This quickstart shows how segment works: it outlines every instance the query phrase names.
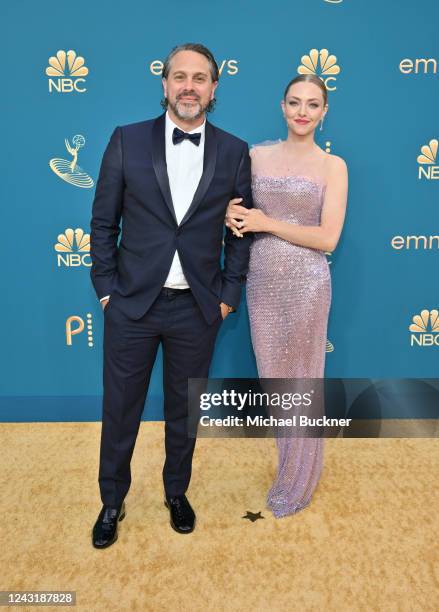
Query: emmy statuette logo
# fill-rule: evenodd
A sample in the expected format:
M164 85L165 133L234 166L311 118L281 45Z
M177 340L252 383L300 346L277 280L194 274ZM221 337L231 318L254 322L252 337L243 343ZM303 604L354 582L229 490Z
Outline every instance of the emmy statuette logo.
M411 325L409 327L409 331L411 332L410 341L411 346L420 346L424 347L429 346L439 346L439 312L437 309L429 310L425 309L418 315L413 316Z
M77 163L79 149L85 145L85 137L77 133L72 139L73 147L66 138L65 141L66 150L71 154L73 160L68 160L61 158L54 158L50 160L49 165L53 172L61 179L77 187L84 188L92 188L94 185L94 181Z
M336 91L336 75L340 74L341 69L337 64L337 57L334 55L330 55L327 49L321 49L320 51L316 49L311 49L308 55L302 56L300 65L296 71L300 74L314 74L323 80L328 91Z
M418 172L418 179L436 180L439 179L439 167L436 163L439 140L435 139L431 139L428 145L421 146L421 154L416 158L419 165Z
M49 78L48 83L50 93L56 92L61 93L70 93L72 92L83 93L87 90L84 86L86 81L84 77L88 75L89 71L85 65L85 61L83 57L77 55L73 49L66 52L60 49L55 56L50 57L48 61L49 65L46 69L46 75L54 78Z
M84 333L86 328L86 335L88 347L92 348L94 346L93 341L93 331L92 314L88 313L86 316L86 321L81 317L77 315L69 316L66 320L65 328L66 336L66 342L67 346L73 346L73 338Z
M57 263L58 267L78 267L82 266L91 267L92 264L90 256L90 235L85 233L81 228L73 229L67 228L63 234L58 235L58 242L53 246L57 254Z

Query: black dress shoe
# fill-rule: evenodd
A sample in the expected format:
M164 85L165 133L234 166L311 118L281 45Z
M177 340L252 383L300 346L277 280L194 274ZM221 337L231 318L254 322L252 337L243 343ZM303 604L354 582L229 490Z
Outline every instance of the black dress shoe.
M182 496L167 497L164 503L170 512L170 523L173 529L179 533L185 534L193 531L195 526L195 514L190 504L185 495L181 495Z
M118 521L122 521L125 516L125 503L122 503L121 507L112 507L104 505L93 528L92 539L92 543L95 548L105 548L114 543L117 539L117 529Z

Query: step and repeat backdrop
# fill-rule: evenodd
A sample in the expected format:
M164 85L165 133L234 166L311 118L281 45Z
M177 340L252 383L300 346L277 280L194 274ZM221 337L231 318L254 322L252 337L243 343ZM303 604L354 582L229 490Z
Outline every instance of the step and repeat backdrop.
M2 21L6 26L1 43L8 61L2 96L2 208L3 212L1 329L2 347L0 419L4 421L96 420L101 416L103 315L90 281L90 226L91 208L102 155L114 127L160 115L162 61L172 47L183 42L202 42L213 51L221 71L216 108L209 121L253 144L287 137L279 105L286 83L299 73L315 73L324 80L329 91L329 111L322 130L315 134L320 147L347 160L350 180L348 210L342 238L334 254L327 254L332 275L333 297L327 340L326 376L331 377L437 377L439 361L439 294L438 290L439 208L438 110L439 94L439 45L437 41L439 6L436 0L385 2L374 0L242 1L214 3L168 0L167 4L130 0L121 3L76 1L65 11L46 1L35 3L29 0L1 5ZM256 377L244 292L240 311L226 320L219 335L211 371L212 377ZM162 370L160 353L151 382L144 419L162 419Z

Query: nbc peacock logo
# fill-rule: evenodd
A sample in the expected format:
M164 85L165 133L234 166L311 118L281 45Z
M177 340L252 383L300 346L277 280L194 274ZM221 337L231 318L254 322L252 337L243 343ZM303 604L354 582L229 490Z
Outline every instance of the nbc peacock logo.
M419 165L418 172L418 179L436 180L439 179L439 167L436 163L439 140L433 138L428 144L421 147L421 154L416 158Z
M409 326L409 330L411 332L411 346L439 346L439 311L436 309L431 310L425 309L418 315L413 316L411 325Z
M94 180L77 164L79 149L85 146L85 139L83 135L78 134L73 137L71 146L67 139L65 139L65 145L67 150L72 156L72 160L68 160L61 158L54 158L50 160L49 165L53 172L61 179L77 187L84 188L92 188L94 185Z
M300 65L297 70L299 74L314 74L320 77L324 82L328 91L336 91L336 76L340 73L341 69L337 64L337 57L329 53L327 49L321 49L320 51L316 49L311 49L308 55L302 56Z
M46 74L49 78L48 83L50 93L56 92L61 93L73 93L71 92L83 93L88 90L84 87L86 81L84 77L88 75L89 71L85 64L85 59L81 56L77 55L74 50L65 51L63 50L58 50L55 56L50 57L48 61L49 65L46 69Z
M80 228L73 229L67 228L62 234L58 235L58 242L53 246L57 254L57 263L58 267L76 268L82 266L91 267L92 264L90 256L90 235L86 233Z

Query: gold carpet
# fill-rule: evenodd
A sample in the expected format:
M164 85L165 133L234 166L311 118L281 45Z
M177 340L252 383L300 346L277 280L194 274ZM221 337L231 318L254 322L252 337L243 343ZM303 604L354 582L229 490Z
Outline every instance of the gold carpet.
M168 511L164 508L161 475L163 455L163 423L142 423L132 463L133 484L126 499L127 515L120 525L118 541L105 551L92 548L90 533L101 507L97 479L99 451L100 423L1 424L1 590L76 590L77 608L82 611L262 611L344 611L425 612L439 609L438 521L438 468L439 448L438 439L326 439L323 475L310 505L296 515L276 520L265 507L265 497L276 468L276 451L273 439L199 439L196 446L192 479L188 496L197 514L197 527L191 535L179 535L170 528ZM264 519L253 522L242 518L247 511L262 512ZM20 610L44 609L29 606Z

